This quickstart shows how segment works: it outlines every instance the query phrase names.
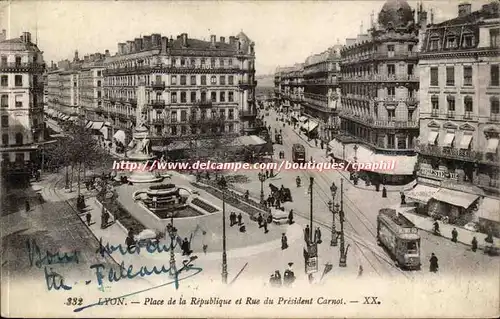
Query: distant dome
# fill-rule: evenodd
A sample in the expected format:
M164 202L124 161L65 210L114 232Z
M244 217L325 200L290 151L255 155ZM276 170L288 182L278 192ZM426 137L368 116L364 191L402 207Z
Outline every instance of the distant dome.
M410 22L414 22L414 14L412 9L406 0L387 0L381 10L378 17L378 22L381 27L386 28L392 25L393 28L406 27Z

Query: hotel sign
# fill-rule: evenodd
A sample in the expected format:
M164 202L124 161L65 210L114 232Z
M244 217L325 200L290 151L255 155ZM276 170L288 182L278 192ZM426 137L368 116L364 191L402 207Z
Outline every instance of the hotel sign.
M423 175L431 177L434 177L442 179L453 179L457 180L458 178L458 174L445 171L441 170L427 169L423 168L425 169L420 169L419 172L422 176Z

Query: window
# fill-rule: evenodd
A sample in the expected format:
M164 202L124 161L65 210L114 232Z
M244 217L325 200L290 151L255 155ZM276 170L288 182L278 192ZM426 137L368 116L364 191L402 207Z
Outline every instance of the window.
M181 102L182 103L187 103L187 93L185 92L181 92L180 96Z
M196 76L194 75L193 74L190 78L190 84L192 85L196 85Z
M9 119L7 115L2 115L1 118L1 127L8 127L9 125Z
M207 114L205 109L202 109L200 112L200 119L202 120L206 120L207 116L206 116Z
M177 92L172 92L171 95L171 103L177 103Z
M201 92L201 101L204 102L206 101L206 92Z
M408 47L408 52L411 52L409 53L413 52L414 46L413 44L409 44Z
M216 66L216 61L213 57L211 60L211 68L215 68Z
M446 39L446 43L445 47L448 49L450 49L455 48L457 43L456 38L457 40L456 36L452 35L448 35Z
M405 149L407 148L406 143L406 136L404 135L398 135L397 146L398 149Z
M229 60L228 58L228 65L231 66L233 65L233 62L231 57Z
M16 56L15 59L15 64L16 66L20 66L21 64L21 58L20 56Z
M491 29L489 30L490 34L490 46L496 48L498 48L500 45L500 39L499 35L500 33L500 29L498 28L494 28L496 29Z
M388 63L387 68L388 75L394 75L395 73L395 65L393 64L389 64Z
M216 76L211 76L210 81L210 82L212 85L216 85L217 83L217 81Z
M446 85L449 86L454 86L455 84L455 79L454 66L447 66L446 69Z
M98 77L102 76L102 71L97 71L97 75Z
M413 109L409 109L408 112L407 116L409 121L413 121L413 117L414 111Z
M218 101L222 102L225 102L225 92L220 92L220 100Z
M233 124L229 124L228 127L228 132L230 133L234 132L234 125Z
M395 110L393 109L389 110L387 110L389 120L391 121L394 120L395 116Z
M490 99L490 113L493 115L498 116L500 113L500 109L499 98L494 96L493 95Z
M388 57L394 57L394 50L395 46L391 44L392 45L387 45L388 53Z
M234 77L235 76L232 75L228 76L228 85L234 85Z
M101 91L97 91L97 98L101 98L102 96L102 92Z
M172 136L176 136L177 134L177 126L171 126L171 134Z
M472 97L468 96L465 96L464 99L464 109L465 113L464 117L467 118L471 118L471 114L473 111L473 101Z
M229 109L228 112L228 118L229 120L233 120L234 118L234 111L233 109Z
M18 145L22 145L23 143L23 134L21 133L16 133L15 136L15 144Z
M23 108L23 96L21 95L16 95L15 98L15 107L21 108L22 106Z
M192 103L196 102L196 92L191 92L190 95L190 100Z
M206 75L202 75L201 78L201 85L206 85L207 84L206 81Z
M20 162L24 162L24 153L16 153L15 156L15 162L22 163Z
M220 118L225 119L225 109L220 109L219 114L220 114Z
M186 64L186 60L183 58L180 59L180 64L181 66L185 66Z
M233 102L234 100L234 92L229 92L228 95L228 102Z
M186 85L186 77L187 76L184 75L180 76L180 85Z
M7 56L3 55L1 57L1 62L0 60L1 65L7 65Z
M6 132L5 134L2 134L2 144L4 145L8 145L9 143L9 136Z
M201 59L201 67L204 68L206 64L206 60L204 59L205 58Z
M216 102L217 98L217 92L211 92L211 101Z
M472 66L464 66L463 70L464 76L464 81L463 85L466 86L472 86Z
M490 85L493 86L499 86L499 65L491 65L490 68Z
M407 67L407 74L409 75L413 75L414 69L414 65L412 64L408 64Z
M395 135L393 134L388 134L387 137L387 148L392 149L394 148L395 144Z
M97 81L97 87L101 87L101 81L99 81L101 80Z
M430 86L437 86L439 85L438 76L438 67L431 67L430 70Z
M215 109L212 109L211 116L212 119L216 119L217 118L217 114Z
M176 66L176 59L174 58L171 59L171 64L172 66Z
M473 35L471 34L464 34L463 37L462 43L462 47L467 48L472 48L474 44L473 41Z
M450 95L450 96L447 97L448 107L448 112L455 112L455 97Z
M181 126L181 135L186 135L187 133L187 127L185 126Z
M8 76L6 75L2 75L0 79L0 85L3 87L7 87L8 85Z
M171 111L171 122L176 123L177 121L177 111Z
M5 108L9 107L8 99L8 95L3 94L2 96L1 94L0 103L0 104L2 108L6 107Z
M439 37L433 37L430 39L429 50L434 51L439 50Z
M177 76L173 75L171 77L171 85L177 85Z
M195 59L191 59L190 61L190 65L191 67L195 67L196 63L196 60Z
M221 58L219 61L219 63L220 67L224 67L225 63L224 64L224 59Z
M392 96L391 97L395 96L395 87L389 87L388 86L387 91L388 96Z
M182 110L181 113L181 117L180 121L182 122L186 122L187 120L187 112L186 110Z
M439 109L439 97L436 95L432 95L431 98L431 103L433 113L434 111L438 111Z
M220 85L225 85L225 78L226 80L225 76L221 76L219 77Z
M15 75L15 85L16 87L23 86L22 75Z

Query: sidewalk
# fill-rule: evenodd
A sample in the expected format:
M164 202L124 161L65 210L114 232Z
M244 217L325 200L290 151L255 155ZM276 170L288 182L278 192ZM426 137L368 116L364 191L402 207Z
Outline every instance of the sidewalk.
M486 234L478 232L473 232L460 227L454 225L446 224L439 222L441 237L451 239L451 233L454 227L457 229L458 235L457 241L466 245L471 246L472 238L476 237L478 244L478 248L484 248L485 244L484 240L487 236ZM430 217L425 217L409 212L403 212L402 214L415 224L417 228L424 230L428 232L433 233L434 225L434 220ZM500 239L495 237L494 238L494 245L498 247L500 244Z

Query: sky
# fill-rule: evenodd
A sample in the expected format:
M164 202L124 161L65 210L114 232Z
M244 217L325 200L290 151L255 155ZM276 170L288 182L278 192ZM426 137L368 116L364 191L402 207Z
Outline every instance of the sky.
M286 66L304 62L309 55L319 53L338 42L345 44L345 38L356 37L363 25L363 32L369 27L373 11L375 21L385 1L220 1L102 1L79 1L75 0L53 1L35 1L22 0L9 2L0 2L0 29L6 29L8 38L19 37L24 30L32 33L32 39L37 39L38 46L44 53L44 59L49 63L73 57L74 51L78 49L80 57L109 49L112 55L117 51L117 43L132 40L136 37L158 33L174 38L185 31L190 38L209 39L211 34L228 37L244 31L255 44L257 75L272 74L278 66ZM458 11L458 0L422 1L426 10L433 8L435 22L455 17ZM488 1L474 0L472 4L472 10L476 10ZM407 1L415 9L418 1Z

